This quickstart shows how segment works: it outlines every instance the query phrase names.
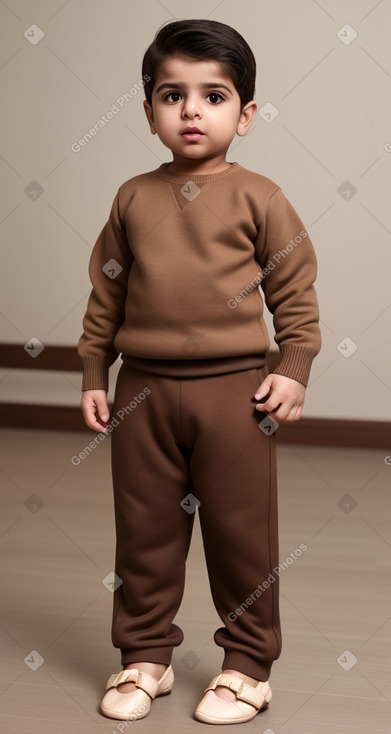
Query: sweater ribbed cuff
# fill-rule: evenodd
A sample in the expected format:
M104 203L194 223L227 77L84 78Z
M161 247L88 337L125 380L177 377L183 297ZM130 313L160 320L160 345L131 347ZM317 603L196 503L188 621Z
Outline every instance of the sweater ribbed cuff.
M291 344L281 344L280 349L281 359L277 367L273 371L274 374L279 374L295 380L307 387L311 368L313 360L318 353L318 350Z
M89 390L96 390L100 389L108 391L108 380L109 360L96 357L83 357L82 360L83 368L82 391Z

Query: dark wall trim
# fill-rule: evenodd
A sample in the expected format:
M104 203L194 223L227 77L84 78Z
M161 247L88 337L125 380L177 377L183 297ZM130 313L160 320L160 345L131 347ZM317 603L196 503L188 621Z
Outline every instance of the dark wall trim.
M323 419L315 418L301 418L297 423L279 426L276 433L277 442L283 444L302 444L362 448L385 449L391 452L391 423L385 422ZM76 407L33 405L4 403L0 406L2 415L0 425L12 428L72 431L88 431L93 438L93 432L86 427L80 409Z
M34 350L29 351L28 346L20 344L4 343L0 345L0 368L38 370L78 371L82 372L82 364L75 346L58 346L54 345L46 346L36 357L32 356L34 354ZM279 351L272 350L267 353L267 362L270 372L274 369L279 360Z
M81 361L77 353L76 347L68 346L45 346L42 352L35 357L31 356L34 352L27 351L22 344L16 344L2 343L0 350L0 368L51 370L70 371L81 371L82 367Z
M276 433L277 442L287 444L301 444L361 448L385 449L391 452L391 422L352 420L340 420L321 418L303 418L293 424L279 426ZM77 431L85 431L94 435L85 425L80 409L76 407L11 403L2 403L0 425L4 427L31 429ZM34 369L60 371L81 371L81 362L77 354L76 347L58 346L47 346L36 358L32 358L21 344L2 344L0 351L0 367L14 369ZM273 371L279 360L279 351L271 350L267 356L268 370Z

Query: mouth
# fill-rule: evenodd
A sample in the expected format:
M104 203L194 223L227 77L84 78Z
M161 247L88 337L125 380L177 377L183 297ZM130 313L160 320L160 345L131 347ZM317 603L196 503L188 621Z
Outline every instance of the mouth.
M187 127L179 134L187 140L192 141L197 141L201 139L204 135L202 131L195 127Z

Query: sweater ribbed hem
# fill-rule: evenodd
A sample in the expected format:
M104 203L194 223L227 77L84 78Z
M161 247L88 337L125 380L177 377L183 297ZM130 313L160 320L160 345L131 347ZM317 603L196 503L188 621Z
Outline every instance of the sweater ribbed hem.
M277 367L273 371L274 374L279 374L295 380L307 387L312 363L319 350L306 347L303 347L292 344L280 345L281 359Z
M121 354L121 357L125 365L131 368L164 376L171 377L196 377L216 375L265 367L266 361L266 353L260 353L251 355L242 355L230 357L187 360L165 359L157 359L137 358L130 355Z
M218 374L263 367L267 361L265 353L233 357L198 360L167 360L135 358L129 355L121 355L123 362L129 366L143 371L170 376L197 376ZM297 381L307 387L313 359L317 356L319 350L290 344L280 345L281 360L272 373L288 377ZM82 357L83 368L82 391L102 389L108 392L108 372L110 364L109 359L94 357Z
M100 389L108 391L108 372L110 364L108 359L96 357L82 357L83 370L82 391L89 390L96 390Z

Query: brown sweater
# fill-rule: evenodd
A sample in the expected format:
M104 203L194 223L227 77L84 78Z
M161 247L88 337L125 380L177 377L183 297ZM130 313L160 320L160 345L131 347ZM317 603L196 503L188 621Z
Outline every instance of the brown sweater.
M206 175L182 175L169 172L167 162L150 172L133 177L121 185L115 197L108 220L100 234L93 250L90 263L90 276L93 287L83 322L84 332L79 341L78 350L84 369L82 389L108 389L108 369L120 352L125 362L140 368L166 375L206 375L253 368L264 364L270 342L263 316L262 288L268 309L273 314L274 338L279 347L281 359L274 373L284 375L307 385L312 361L321 348L318 302L313 284L317 273L317 263L313 245L300 218L277 184L264 176L250 171L235 162L222 172Z

